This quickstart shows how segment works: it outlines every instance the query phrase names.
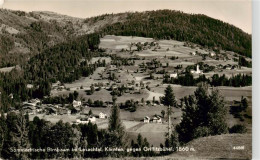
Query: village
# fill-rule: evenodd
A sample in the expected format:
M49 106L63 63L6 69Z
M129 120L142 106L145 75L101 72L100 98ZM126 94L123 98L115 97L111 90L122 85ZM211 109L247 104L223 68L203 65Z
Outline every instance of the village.
M91 58L90 64L104 63L105 67L98 67L90 77L83 77L71 83L62 83L58 81L52 84L52 89L49 97L42 99L32 99L23 103L20 111L13 108L11 110L15 112L22 112L29 115L30 121L36 116L51 122L55 123L61 120L73 124L86 124L90 122L97 124L98 128L105 129L108 127L108 119L110 115L110 109L113 105L113 98L116 97L115 103L120 107L121 111L120 115L123 123L128 133L134 137L140 133L155 145L159 145L164 139L164 135L167 130L168 119L166 114L167 108L161 103L161 99L164 95L165 88L171 83L178 104L173 109L173 113L171 116L171 122L174 126L180 123L182 119L181 100L184 96L192 95L196 89L196 85L192 86L197 80L204 79L211 80L213 75L224 76L228 78L241 74L252 76L252 68L239 65L239 61L238 54L230 51L215 51L190 43L171 40L162 40L158 41L151 38L135 37L113 36L108 35L101 39L100 48L103 51L102 56ZM226 86L217 86L224 98L228 107L243 97L247 98L251 105L251 94L252 90L251 86L242 86L238 87ZM239 121L230 114L228 122L230 126ZM250 122L243 122L250 126ZM252 59L246 58L250 63ZM27 85L28 89L33 86ZM82 62L87 61L82 58Z
M33 99L28 102L24 102L24 103L21 110L24 114L25 115L27 114L31 116L40 116L44 114L47 115L57 116L60 115L65 115L69 116L73 115L77 116L76 121L72 121L71 124L86 124L90 122L92 123L96 123L96 121L109 118L108 117L106 113L101 112L98 114L93 114L91 110L88 105L83 105L81 101L78 101L74 100L73 102L73 106L76 110L77 111L72 113L72 110L69 109L61 106L62 105L45 104L41 104L41 101L38 99ZM162 117L159 115L154 115L152 119L148 116L144 117L143 122L146 123L162 123Z

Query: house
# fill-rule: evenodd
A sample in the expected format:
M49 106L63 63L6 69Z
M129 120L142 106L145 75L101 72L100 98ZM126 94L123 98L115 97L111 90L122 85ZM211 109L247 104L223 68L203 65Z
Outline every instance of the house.
M27 84L26 88L31 89L34 87L32 84Z
M191 52L190 54L194 56L196 55L196 52Z
M210 52L210 56L212 57L216 55L214 52Z
M99 118L102 119L108 118L107 117L107 115L102 112L99 113Z
M117 65L110 65L109 70L110 71L117 71L119 69L115 66Z
M90 121L91 123L96 121L96 117L94 116L88 116L90 117L81 118L81 117L76 120L77 123L84 124L88 124Z
M35 106L41 102L37 97L36 99L32 99L28 102L34 105Z
M80 107L82 105L81 101L78 101L74 100L73 103L73 107Z
M45 109L46 111L47 116L48 115L52 114L53 115L57 115L57 109L53 107L46 107Z
M66 108L62 108L60 109L59 110L59 114L62 115L71 115L71 110Z
M176 73L172 73L171 75L170 73L170 78L177 78L178 74Z
M152 123L162 123L162 120L160 116L156 115L154 116L152 121L154 122Z
M12 99L13 99L13 95L12 93L8 96Z
M22 108L22 110L25 114L32 115L36 114L36 110L35 106L28 105L24 105Z
M36 113L42 113L43 111L43 107L38 105L36 107Z
M96 121L96 117L94 116L89 116L88 118L90 122L95 122Z
M31 106L35 106L41 102L37 97L36 99L32 99L28 101L30 102L23 102L23 106L27 105Z
M89 122L88 118L79 118L81 119L77 119L76 122L82 124L88 124Z
M146 116L145 118L144 116L144 123L149 123L150 121L150 117Z

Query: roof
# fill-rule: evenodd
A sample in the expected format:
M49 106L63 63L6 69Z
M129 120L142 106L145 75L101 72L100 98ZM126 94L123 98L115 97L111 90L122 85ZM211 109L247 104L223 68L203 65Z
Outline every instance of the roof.
M147 116L145 117L143 118L145 119L149 119L151 118Z
M158 115L156 115L152 118L155 119L160 119L162 118Z
M22 107L23 111L25 109L29 109L34 110L36 108L33 106L26 106L28 105Z

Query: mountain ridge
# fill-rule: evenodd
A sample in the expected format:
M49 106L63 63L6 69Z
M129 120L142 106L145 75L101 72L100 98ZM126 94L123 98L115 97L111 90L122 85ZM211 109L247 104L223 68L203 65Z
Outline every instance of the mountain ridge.
M173 39L181 41L186 41L194 43L217 50L220 49L235 51L244 56L251 57L251 35L234 26L222 21L200 14L189 14L178 11L168 10L162 10L139 12L129 12L113 14L104 14L99 16L88 18L78 18L47 11L39 11L27 12L2 9L0 11L0 58L1 56L0 67L7 67L24 63L33 56L40 53L45 49L47 49L57 44L62 43L86 34L97 32L103 36L107 34L112 34L126 36L138 36L149 37L159 39Z

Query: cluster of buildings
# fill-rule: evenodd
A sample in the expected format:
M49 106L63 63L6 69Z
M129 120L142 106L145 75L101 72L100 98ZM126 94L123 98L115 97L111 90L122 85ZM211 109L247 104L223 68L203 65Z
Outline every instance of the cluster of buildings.
M40 100L38 99L33 99L31 100L23 103L21 110L24 114L33 115L37 114L56 115L71 115L72 113L75 114L88 115L88 113L84 113L85 108L89 106L84 106L82 110L82 103L83 102L74 100L72 104L74 108L73 111L65 106L63 106L60 104L42 104ZM86 118L90 120L88 121L94 122L95 120L95 118L99 118L103 119L108 117L107 116L105 113L100 112L99 115L92 115L92 117L88 117ZM85 119L84 121L86 121Z
M96 122L97 117L99 119L105 119L107 118L107 114L106 114L102 112L100 112L99 115L95 115L91 114L93 115L88 115L85 117L79 117L75 120L77 121L72 123L77 124L88 124L89 122L93 123Z

